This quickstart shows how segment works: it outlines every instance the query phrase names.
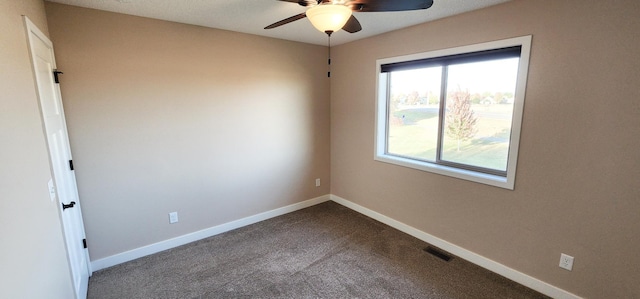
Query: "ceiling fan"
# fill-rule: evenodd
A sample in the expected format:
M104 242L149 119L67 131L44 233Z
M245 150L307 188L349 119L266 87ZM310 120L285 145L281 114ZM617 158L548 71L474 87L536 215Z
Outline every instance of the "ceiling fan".
M271 29L308 17L314 26L319 30L329 35L335 31L342 29L350 33L355 33L362 29L361 25L351 12L379 12L404 11L426 9L433 5L433 0L277 0L287 2L296 3L304 7L309 7L306 12L282 20L265 27L264 29Z
M306 12L292 16L272 24L263 29L271 29L305 18L309 18L313 26L320 31L326 33L329 39L328 56L328 60L329 70L327 74L331 78L331 49L330 38L332 33L341 29L350 33L354 33L362 30L361 24L351 12L379 12L404 11L426 9L433 5L433 0L277 0L279 1L296 3L304 7L309 7Z

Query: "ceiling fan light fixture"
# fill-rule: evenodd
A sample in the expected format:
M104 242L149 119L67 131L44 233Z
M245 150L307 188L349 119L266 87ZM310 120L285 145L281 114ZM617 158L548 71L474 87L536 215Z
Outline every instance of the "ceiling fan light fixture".
M350 8L344 5L327 3L314 6L307 10L306 15L315 28L322 32L328 32L326 31L334 32L340 30L344 26L351 16L352 12Z

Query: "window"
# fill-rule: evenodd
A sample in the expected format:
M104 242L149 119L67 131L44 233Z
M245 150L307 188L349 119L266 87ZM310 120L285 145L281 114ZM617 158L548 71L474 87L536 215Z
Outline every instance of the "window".
M531 40L531 35L480 44L377 60L378 82L375 160L510 189L514 188L515 175Z

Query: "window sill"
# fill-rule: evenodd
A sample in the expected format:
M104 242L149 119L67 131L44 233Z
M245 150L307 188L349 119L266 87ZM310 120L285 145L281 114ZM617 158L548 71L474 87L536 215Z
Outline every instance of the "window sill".
M500 176L477 172L453 167L435 164L386 154L380 155L376 154L374 160L424 171L475 182L502 188L510 190L514 190L514 178Z

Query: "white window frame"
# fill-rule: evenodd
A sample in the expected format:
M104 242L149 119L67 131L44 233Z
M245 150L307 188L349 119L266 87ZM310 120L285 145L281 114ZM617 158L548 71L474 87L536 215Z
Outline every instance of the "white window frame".
M374 160L457 178L512 190L514 189L520 137L530 53L532 35L501 40L433 51L395 57L380 59L376 61L377 92L376 97L375 151ZM387 101L388 73L381 73L381 66L387 64L448 56L509 47L520 46L521 51L515 91L510 143L508 155L506 176L495 175L449 166L442 165L389 154L386 151L388 124L388 105Z

